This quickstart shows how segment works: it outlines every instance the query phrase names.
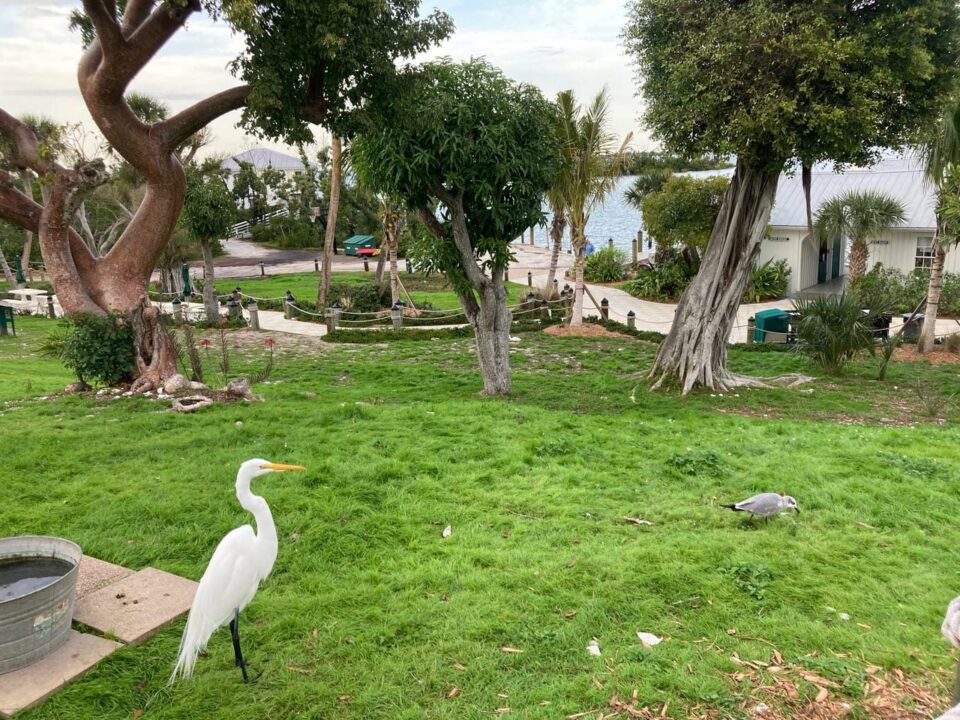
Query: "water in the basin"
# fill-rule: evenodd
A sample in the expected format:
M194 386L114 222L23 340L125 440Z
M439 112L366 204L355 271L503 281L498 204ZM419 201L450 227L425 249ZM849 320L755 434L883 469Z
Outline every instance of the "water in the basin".
M66 574L74 567L71 563L53 558L32 557L28 558L0 558L0 603L25 595L55 582Z

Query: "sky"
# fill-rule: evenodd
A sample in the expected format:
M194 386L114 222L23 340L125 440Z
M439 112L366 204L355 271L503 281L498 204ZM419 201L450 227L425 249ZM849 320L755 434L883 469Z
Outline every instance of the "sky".
M618 38L626 16L624 0L424 0L421 11L442 10L453 17L457 30L447 42L427 53L424 59L447 56L459 61L482 56L515 80L536 85L549 97L570 87L584 103L606 85L610 95L612 129L620 136L634 132L633 148L650 149L653 145L638 121L642 108L635 91L634 72ZM26 113L47 115L59 122L81 123L92 131L95 127L79 94L75 73L81 52L79 36L68 30L69 12L81 3L64 0L0 0L0 107L17 116ZM133 82L130 89L157 97L175 111L236 83L226 66L242 49L242 41L225 26L198 15L171 41ZM288 150L284 146L247 136L237 126L239 112L224 116L212 124L213 139L208 151L230 155L257 146ZM326 137L318 132L318 140L325 145Z

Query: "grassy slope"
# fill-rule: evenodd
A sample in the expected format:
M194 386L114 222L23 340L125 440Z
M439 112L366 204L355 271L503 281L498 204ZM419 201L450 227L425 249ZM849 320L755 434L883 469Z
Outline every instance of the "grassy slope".
M257 279L223 279L216 282L218 293L224 294L229 292L239 285L243 292L253 296L271 298L282 297L288 289L298 298L312 300L316 298L318 280L319 276L315 273L301 273ZM401 273L401 281L411 295L415 304L419 307L427 300L434 308L441 309L460 308L459 301L455 293L442 276ZM332 272L332 282L343 282L356 283L374 281L374 272L369 273L357 272ZM507 283L510 302L515 302L518 295L527 286L514 283Z
M630 340L574 340L525 335L514 357L516 394L508 401L483 399L467 340L337 348L319 357L284 355L271 384L260 386L266 403L215 407L196 416L177 416L146 400L29 399L69 379L53 361L25 357L23 342L0 341L0 399L24 398L2 409L5 452L0 484L0 526L8 533L52 533L75 539L92 555L135 568L150 565L197 579L221 535L248 519L233 497L232 479L239 461L256 456L308 465L310 472L263 478L255 486L271 503L282 540L277 566L243 617L244 646L263 676L257 685L241 686L226 632L216 634L195 678L170 690L164 686L176 653L182 621L139 647L125 648L23 718L34 720L147 717L191 720L489 718L498 707L512 707L512 717L552 719L604 705L614 689L650 703L671 699L672 717L701 702L740 718L730 656L768 660L773 643L789 661L817 651L812 667L855 686L868 663L916 671L948 662L937 630L945 604L960 588L956 554L960 500L958 432L953 425L886 426L876 420L922 421L921 410L902 387L920 376L946 393L960 390L956 368L897 365L886 384L872 382L866 362L845 380L815 383L813 393L742 391L737 398L646 393L641 375L652 356L652 345ZM798 497L804 514L753 527L715 505L762 490L785 490ZM740 371L763 374L808 368L794 355L733 352L731 362ZM23 320L28 349L50 325L46 320ZM669 637L651 651L637 645L639 629ZM598 637L604 656L590 658L584 647ZM627 525L624 516L647 517L655 527ZM842 623L827 605L853 616ZM444 699L454 685L463 691L457 699Z

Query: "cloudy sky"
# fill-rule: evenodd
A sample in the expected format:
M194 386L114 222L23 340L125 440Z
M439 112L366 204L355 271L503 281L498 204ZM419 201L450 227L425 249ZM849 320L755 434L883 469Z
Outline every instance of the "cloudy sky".
M635 132L634 148L643 149L652 146L639 124L640 102L635 96L633 73L618 38L625 19L624 0L427 0L422 6L425 11L435 7L451 14L457 26L453 37L428 56L448 55L456 59L484 56L513 79L538 85L548 96L569 87L585 100L605 85L611 94L613 127L619 135ZM77 89L75 73L80 53L79 37L68 30L68 13L81 3L52 0L0 0L0 107L16 115L31 113L47 115L61 122L81 122L93 128ZM174 38L134 82L131 89L156 96L176 110L235 83L225 67L243 45L224 25L198 18ZM214 122L212 152L233 153L258 145L285 149L244 135L236 126L236 113Z

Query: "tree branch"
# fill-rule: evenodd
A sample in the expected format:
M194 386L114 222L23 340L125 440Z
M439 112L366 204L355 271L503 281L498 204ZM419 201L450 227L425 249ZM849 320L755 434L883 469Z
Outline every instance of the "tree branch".
M439 185L433 188L433 194L450 210L452 223L452 235L454 244L460 255L464 271L469 281L480 291L489 281L478 264L471 244L464 211L462 192L452 192Z
M15 155L12 159L15 166L19 169L29 168L42 175L48 172L56 171L60 168L54 163L43 159L40 153L38 140L34 132L26 125L5 111L0 107L0 134L6 135L13 144Z
M121 93L125 90L127 85L149 61L184 24L190 15L201 8L197 0L192 0L182 7L163 2L147 17L140 24L125 41L123 51L116 59L117 72L111 87Z
M153 8L154 0L128 0L121 24L121 32L124 38L128 38L149 16Z
M241 85L216 94L198 102L166 120L155 125L152 131L155 137L159 137L167 149L171 152L192 135L207 126L210 122L226 113L243 106L251 90L250 85Z
M84 11L93 24L100 48L108 58L119 51L124 42L116 16L116 3L112 0L83 0Z

